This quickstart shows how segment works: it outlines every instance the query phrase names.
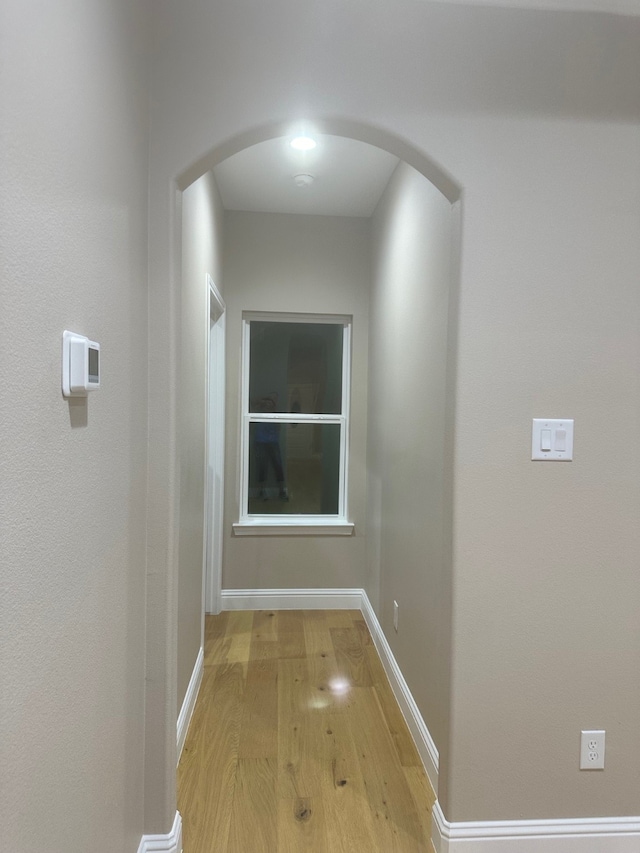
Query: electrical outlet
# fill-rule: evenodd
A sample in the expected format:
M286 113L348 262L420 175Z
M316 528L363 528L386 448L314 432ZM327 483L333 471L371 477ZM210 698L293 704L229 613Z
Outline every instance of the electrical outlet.
M593 770L604 769L605 749L605 730L582 730L581 735L580 764L580 770Z
M398 610L399 610L397 601L393 600L393 625L396 632L398 631Z

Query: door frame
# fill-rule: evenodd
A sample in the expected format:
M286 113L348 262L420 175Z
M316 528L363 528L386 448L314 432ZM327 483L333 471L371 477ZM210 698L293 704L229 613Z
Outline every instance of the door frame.
M220 613L222 604L221 599L223 541L225 416L225 331L226 307L224 301L211 276L207 272L206 281L209 304L209 313L207 331L206 428L204 526L203 607L203 643L204 639L204 613Z

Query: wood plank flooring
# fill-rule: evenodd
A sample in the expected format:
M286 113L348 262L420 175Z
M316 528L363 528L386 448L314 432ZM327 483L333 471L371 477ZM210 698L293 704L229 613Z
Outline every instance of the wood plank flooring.
M178 770L178 807L182 815L184 853L431 853L430 814L434 796L360 611L231 611L206 619L204 677Z

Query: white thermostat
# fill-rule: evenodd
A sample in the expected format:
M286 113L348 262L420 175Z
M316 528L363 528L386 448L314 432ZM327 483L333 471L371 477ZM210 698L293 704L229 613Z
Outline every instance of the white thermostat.
M100 388L100 345L84 336L65 330L63 334L62 369L62 392L65 397L86 395L90 391Z

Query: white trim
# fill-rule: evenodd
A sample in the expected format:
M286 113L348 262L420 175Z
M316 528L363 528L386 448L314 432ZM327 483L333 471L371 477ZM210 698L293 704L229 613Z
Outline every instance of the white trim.
M437 748L400 669L365 591L363 589L361 609L377 651L380 657L394 694L411 734L430 782L437 796L438 789L439 753Z
M619 817L571 819L470 822L447 822L440 805L436 800L432 813L432 839L436 853L636 853L640 848L640 817Z
M352 329L353 319L343 325L342 393L342 403L341 412L343 421L341 426L340 435L340 477L339 506L338 511L341 518L345 520L348 516L348 504L349 488L348 476L350 455L349 440L351 419L350 412L352 368L351 367L352 345Z
M182 822L180 813L176 811L172 829L168 834L148 835L143 835L138 849L138 853L182 853Z
M210 295L217 307L220 315L226 311L226 306L224 300L211 275L207 272L206 277L207 285ZM210 316L214 313L210 310ZM211 309L211 302L210 304L210 308Z
M203 675L204 657L204 650L201 646L196 661L177 721L177 760L179 762L200 687Z
M312 424L322 423L342 425L345 419L342 415L330 414L311 414L305 413L293 414L289 412L262 413L249 412L246 416L250 423L259 423L273 421L282 423L295 424L311 423Z
M237 522L232 525L235 536L276 536L281 535L330 536L352 536L355 527L354 523L335 521L325 522L319 521L315 518L307 523L297 521L288 523L280 520L276 522L270 520L266 517L257 517L257 520Z
M342 314L322 314L299 312L276 312L242 311L242 320L254 321L273 322L329 324L327 325L352 324L352 315Z
M220 613L221 605L220 601L222 566L224 471L225 427L225 369L226 309L224 300L208 272L206 278L209 307L207 323L206 409L205 488L204 513L203 584L202 641L204 644L204 613Z
M249 393L250 359L249 355L250 343L250 323L243 313L242 322L241 367L241 391L240 398L241 402L240 419L241 425L240 448L240 518L246 517L248 508L249 481L248 466L248 452L250 430L248 416L249 408Z
M326 609L361 609L362 589L255 589L251 590L222 590L222 604L223 610L259 610Z
M233 527L237 535L308 535L313 532L306 529L306 518L288 513L273 514L271 518L280 523L280 529L274 528L274 522L265 521L260 517L249 513L249 441L251 424L272 421L288 424L308 423L337 425L340 431L338 501L337 513L330 518L342 528L348 518L348 485L349 417L351 386L351 333L353 317L349 315L319 315L307 313L261 312L243 311L241 340L240 447L239 471L240 475L239 500L239 520ZM342 393L341 410L339 414L316 414L283 412L265 413L251 411L249 395L250 375L250 324L255 321L278 323L322 324L342 326ZM264 523L272 529L258 532L257 526ZM252 529L246 534L238 529L250 524ZM348 534L353 531L340 530L336 533ZM325 535L331 534L327 527L323 525ZM312 516L314 523L318 517ZM295 527L304 528L298 531Z

